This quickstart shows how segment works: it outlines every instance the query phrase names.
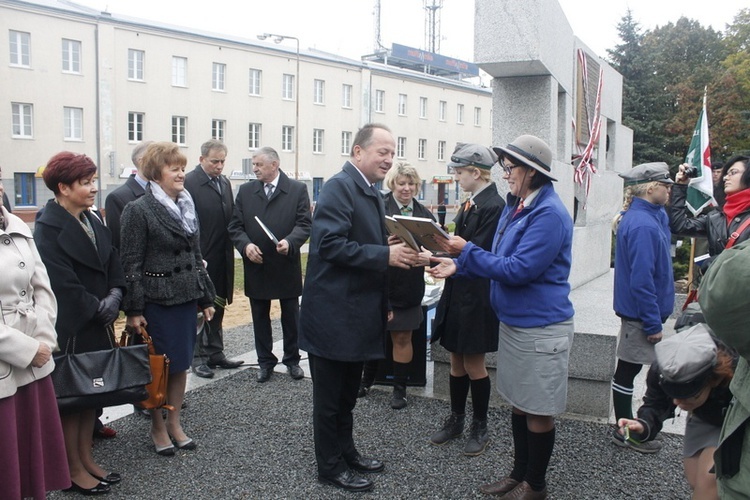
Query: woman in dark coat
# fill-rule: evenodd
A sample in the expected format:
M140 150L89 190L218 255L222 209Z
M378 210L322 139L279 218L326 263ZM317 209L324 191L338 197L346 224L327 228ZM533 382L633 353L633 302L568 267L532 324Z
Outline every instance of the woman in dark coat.
M423 315L421 304L425 289L424 266L429 264L429 253L425 253L421 265L405 269L389 266L388 271L388 296L392 314L386 327L390 333L393 346L392 354L393 366L393 393L391 404L392 409L402 409L407 406L406 391L409 364L413 360L412 332L421 326ZM390 216L401 215L435 219L431 212L416 200L421 184L421 179L416 169L407 162L397 162L389 171L385 179L386 185L390 191L385 198L385 213ZM372 361L365 364L358 397L366 395L376 376L378 361Z
M439 339L442 346L450 352L451 363L449 388L451 401L451 413L440 430L430 437L432 444L440 445L461 435L464 428L466 402L470 388L472 393L473 419L469 438L464 449L466 455L473 456L482 454L489 440L487 425L487 412L491 390L491 384L485 365L485 353L497 351L499 321L493 312L490 300L490 280L486 278L451 277L447 279L436 312L432 341ZM486 147L474 144L459 144L448 165L454 168L456 180L464 191L472 194L459 211L455 220L455 235L473 243L486 250L490 250L499 218L505 206L491 177L491 168L497 161L497 156Z
M62 151L49 160L43 174L44 182L55 195L47 204L41 217L35 223L35 237L40 255L48 271L52 288L57 300L58 312L56 327L59 348L64 352L79 353L113 348L112 324L117 317L125 287L123 273L117 253L113 246L110 232L88 209L93 206L97 190L95 178L97 167L88 156ZM108 472L94 461L92 443L95 419L95 409L87 409L76 413L62 415L62 420L73 490L87 494L101 494L109 491L109 484L119 482L120 474Z
M180 418L188 371L191 365L196 334L198 309L202 309L207 321L213 318L215 292L206 270L200 250L198 225L193 200L184 187L186 159L175 143L157 142L149 145L142 158L142 173L149 182L145 195L127 205L122 215L121 238L122 260L129 292L122 307L126 311L128 328L139 330L147 326L157 353L167 355L170 360L170 370L167 391L167 401L174 409L169 411L165 422L160 409L151 411L151 437L157 453L163 456L173 456L176 448L193 451L198 445L183 432Z

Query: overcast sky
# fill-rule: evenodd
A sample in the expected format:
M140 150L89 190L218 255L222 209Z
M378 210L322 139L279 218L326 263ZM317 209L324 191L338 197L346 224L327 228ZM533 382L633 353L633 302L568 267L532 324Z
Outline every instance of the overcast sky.
M314 48L356 59L362 55L372 53L375 43L375 0L209 0L205 2L186 2L182 0L72 0L77 3L113 13L254 39L258 33L268 32L299 37L301 48ZM606 56L606 49L614 47L618 42L616 26L629 7L643 28L648 29L676 21L682 14L722 32L741 8L749 6L746 0L558 0L576 35L600 56ZM381 0L380 28L382 44L388 47L393 43L427 49L425 38L425 0ZM447 56L473 61L473 0L442 0L440 53Z

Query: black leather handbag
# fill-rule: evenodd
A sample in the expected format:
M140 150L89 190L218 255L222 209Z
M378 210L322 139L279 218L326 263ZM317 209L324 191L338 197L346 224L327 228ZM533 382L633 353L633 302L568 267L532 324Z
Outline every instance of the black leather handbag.
M126 347L117 347L109 333L112 349L74 354L75 338L66 347L66 352L54 356L55 368L51 374L58 405L60 411L70 413L78 410L93 409L139 402L148 398L147 386L151 381L148 346L144 344Z

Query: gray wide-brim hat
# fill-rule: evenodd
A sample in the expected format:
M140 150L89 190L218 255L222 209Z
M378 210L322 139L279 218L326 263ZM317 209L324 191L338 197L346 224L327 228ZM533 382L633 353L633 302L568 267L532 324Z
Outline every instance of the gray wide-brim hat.
M706 385L716 363L717 357L717 347L706 324L698 324L691 328L676 334L656 344L655 349L656 362L660 371L659 381L661 388L671 399L686 399L697 395Z
M456 147L447 165L448 167L457 168L474 166L481 169L490 170L498 160L494 152L487 147L478 144L466 143L457 143Z
M657 182L669 184L674 183L669 174L669 166L663 162L652 162L638 165L634 167L629 171L618 175L624 179L625 186L640 184L651 182Z
M530 135L521 135L505 147L493 147L494 152L500 157L509 157L526 166L533 168L553 181L557 181L557 179L551 175L552 153L550 147L542 140L537 137Z

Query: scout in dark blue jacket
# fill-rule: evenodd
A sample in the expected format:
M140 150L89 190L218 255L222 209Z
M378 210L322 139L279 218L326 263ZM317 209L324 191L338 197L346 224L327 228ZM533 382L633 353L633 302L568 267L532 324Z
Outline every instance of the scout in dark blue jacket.
M632 419L633 380L644 364L652 364L654 360L654 345L662 339L662 325L673 310L674 296L674 284L670 248L671 238L668 217L664 208L669 199L670 190L673 182L670 178L667 163L640 164L625 174L621 174L626 185L625 206L616 231L614 308L621 321L617 353L618 362L612 383L613 401L616 418Z

